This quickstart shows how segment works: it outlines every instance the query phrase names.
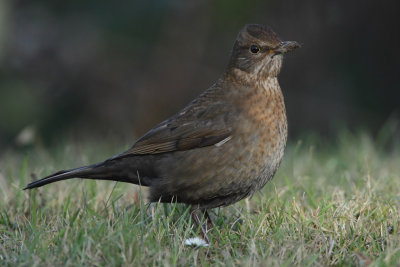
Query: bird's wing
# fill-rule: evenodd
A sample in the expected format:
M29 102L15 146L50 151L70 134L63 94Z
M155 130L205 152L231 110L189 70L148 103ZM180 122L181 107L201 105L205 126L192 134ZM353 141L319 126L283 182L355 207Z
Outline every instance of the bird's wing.
M211 104L203 103L211 96L203 95L194 102L177 114L169 119L161 123L147 133L142 137L127 151L114 157L113 159L118 158L137 155L152 154L156 154L177 151L187 150L209 146L217 144L230 136L232 132L232 128L228 126L228 121L230 117L230 108L222 101L215 101Z
M174 131L170 128L158 129L154 129L142 138L129 150L122 154L129 155L156 154L168 152L186 150L208 146L216 144L221 141L230 136L231 132L229 129L191 129L184 127L181 129L176 128Z

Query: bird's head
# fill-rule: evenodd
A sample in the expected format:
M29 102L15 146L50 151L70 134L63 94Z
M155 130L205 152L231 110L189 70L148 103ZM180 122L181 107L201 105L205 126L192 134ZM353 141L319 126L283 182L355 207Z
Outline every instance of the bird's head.
M270 27L264 25L250 24L244 27L239 33L234 45L229 65L229 70L257 79L262 79L268 77L275 77L279 74L282 64L283 54L300 47L299 43L292 41L282 41Z

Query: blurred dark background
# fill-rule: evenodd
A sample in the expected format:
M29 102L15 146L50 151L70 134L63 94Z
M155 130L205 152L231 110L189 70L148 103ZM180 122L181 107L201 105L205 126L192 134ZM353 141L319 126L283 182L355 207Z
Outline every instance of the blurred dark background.
M223 71L228 61L230 50L240 28L247 23L269 24L284 40L295 40L303 44L303 48L287 55L279 80L286 99L291 136L295 136L305 131L313 131L328 136L338 127L363 128L375 133L389 120L397 120L399 116L400 83L399 74L399 2L393 1L298 0L242 1L225 0L179 1L158 0L152 1L63 1L41 0L33 1L1 0L0 5L0 148L28 142L34 139L50 145L63 135L104 137L125 134L136 138L158 123L176 112L215 81Z

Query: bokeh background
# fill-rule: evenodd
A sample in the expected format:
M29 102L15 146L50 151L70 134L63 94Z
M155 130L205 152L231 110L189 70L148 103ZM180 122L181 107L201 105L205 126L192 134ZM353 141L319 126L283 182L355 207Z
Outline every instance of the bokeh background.
M399 70L399 4L395 1L303 0L264 0L243 1L227 0L176 1L165 0L143 1L63 1L41 0L32 1L0 0L0 149L36 142L51 146L63 136L104 138L122 135L133 139L176 112L215 81L223 71L228 61L230 51L238 31L246 23L268 24L285 40L297 40L304 47L287 56L279 79L286 99L291 137L310 131L329 137L339 127L354 129L361 128L376 133L389 122L396 122L399 117L400 87Z

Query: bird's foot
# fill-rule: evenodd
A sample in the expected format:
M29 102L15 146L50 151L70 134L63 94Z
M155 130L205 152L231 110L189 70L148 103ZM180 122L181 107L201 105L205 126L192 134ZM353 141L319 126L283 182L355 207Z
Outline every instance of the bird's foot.
M200 227L200 233L201 237L207 246L210 244L210 240L207 234L213 227L213 224L211 218L206 210L201 209L197 206L192 206L190 211L193 219L196 224L196 225ZM185 242L188 246L188 240L192 241L195 239L198 241L199 238L193 238L186 240ZM200 218L199 215L199 210L202 216ZM191 245L195 245L193 244L191 243ZM204 244L201 246L205 246Z

